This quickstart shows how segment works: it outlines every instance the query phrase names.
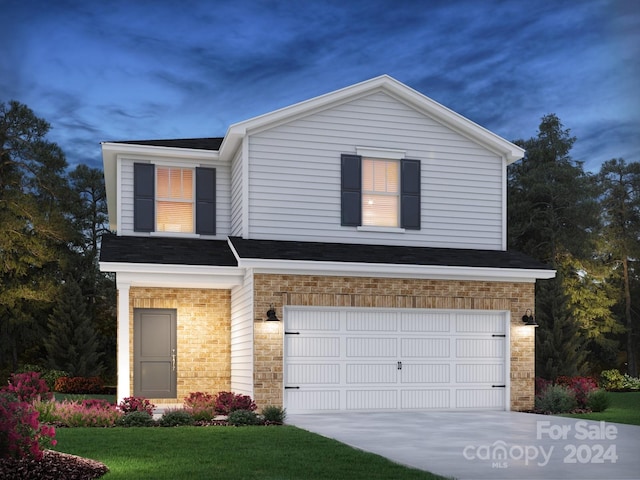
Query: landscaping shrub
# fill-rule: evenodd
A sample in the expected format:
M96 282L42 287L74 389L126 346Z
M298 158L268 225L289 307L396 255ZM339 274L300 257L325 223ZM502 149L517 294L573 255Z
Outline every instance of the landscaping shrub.
M10 376L9 384L4 389L10 393L14 393L19 401L30 403L35 400L41 399L46 400L51 399L53 395L50 391L45 381L40 378L40 374L36 372L27 372L25 373L15 373Z
M596 379L592 377L574 376L576 377L560 376L556 379L556 385L562 385L568 387L574 394L578 407L582 408L586 408L588 395L589 393L598 389L598 385Z
M587 401L587 406L591 411L596 412L600 412L604 411L608 408L610 404L610 400L609 396L605 390L600 389L592 391L588 394Z
M54 390L61 393L78 394L99 394L103 392L104 388L104 383L100 377L61 377L56 380Z
M628 390L640 390L640 378L636 377L632 377L628 374L624 374L623 379L623 389Z
M219 392L215 398L215 407L216 413L223 415L227 415L236 410L246 410L253 411L257 409L257 406L250 396L238 394L231 392Z
M40 373L41 378L45 381L50 391L54 391L55 387L55 383L59 377L68 377L69 373L65 371L45 368L38 365L26 364L17 370L17 373L21 373L34 372Z
M266 424L275 424L279 425L283 424L286 417L286 410L281 407L271 405L263 408L262 411L262 416Z
M19 458L30 457L38 460L42 459L43 450L56 444L54 428L38 423L38 411L29 403L19 400L15 394L5 390L0 392L0 458Z
M540 395L544 393L549 386L553 384L553 382L540 377L535 377L535 393L536 395Z
M79 402L66 400L62 402L55 402L55 407L51 413L55 423L68 427L114 427L123 415L115 406L105 401L93 400L86 400Z
M143 397L134 397L127 397L122 400L118 406L119 409L125 414L130 413L136 411L142 411L148 413L149 415L153 415L153 411L155 407L150 401Z
M242 426L257 425L261 423L258 416L255 412L251 410L238 409L231 412L228 417L228 424L234 426Z
M619 391L640 390L640 378L632 377L627 374L621 374L619 370L615 369L605 370L601 372L600 383L601 387L608 391Z
M195 421L208 421L214 418L216 414L216 405L215 398L210 394L206 392L191 392L188 397L185 397L184 402L185 410L189 412L193 417Z
M155 422L151 415L146 412L142 411L133 411L125 415L118 421L117 425L124 427L147 427L154 426Z
M535 398L535 404L536 410L546 413L566 413L572 411L577 405L574 392L566 386L562 385L552 385L547 388L545 392Z
M178 409L176 410L170 410L164 413L158 422L159 425L164 427L187 426L194 424L194 419L190 413L183 409Z

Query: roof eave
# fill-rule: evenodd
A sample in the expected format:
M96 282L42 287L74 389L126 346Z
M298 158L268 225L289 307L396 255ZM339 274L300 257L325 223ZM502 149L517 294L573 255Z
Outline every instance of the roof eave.
M289 273L342 276L361 276L461 280L503 281L532 283L539 279L555 278L556 270L538 269L511 268L426 265L402 264L387 264L344 262L310 261L270 259L254 259L238 258L240 268L251 268L257 273Z

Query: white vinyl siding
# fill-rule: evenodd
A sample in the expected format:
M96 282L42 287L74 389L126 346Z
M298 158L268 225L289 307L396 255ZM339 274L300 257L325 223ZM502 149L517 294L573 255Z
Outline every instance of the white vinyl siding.
M243 171L242 158L242 150L240 149L236 154L232 162L231 173L231 184L232 188L231 199L231 236L242 236L242 200L243 196L242 187L242 175Z
M245 273L244 284L231 289L231 390L245 395L253 396L253 301L253 272L248 269Z
M502 180L504 172L503 160L495 154L384 93L375 93L339 106L251 135L249 139L250 159L249 184L249 215L251 238L356 243L375 243L422 246L502 249ZM421 230L398 233L356 231L351 227L340 227L340 154L355 153L358 146L404 150L407 158L421 160Z
M230 234L231 216L231 170L228 162L216 161L207 162L186 160L176 157L176 161L183 167L189 163L194 169L199 166L212 168L216 168L216 236L211 238L225 239ZM120 199L121 205L119 228L119 234L126 235L141 235L133 230L133 162L145 162L154 163L153 156L144 158L120 158L121 166L121 195ZM167 160L163 158L161 166L170 166Z

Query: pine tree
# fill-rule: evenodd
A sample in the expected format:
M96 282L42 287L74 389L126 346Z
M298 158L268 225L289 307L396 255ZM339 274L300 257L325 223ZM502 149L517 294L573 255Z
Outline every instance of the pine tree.
M536 292L536 311L539 328L536 335L536 375L552 380L558 375L572 375L586 368L588 334L582 328L569 289L587 287L575 279L582 274L574 266L580 259L588 257L593 250L590 233L598 224L597 198L594 179L585 173L581 164L572 160L569 154L575 139L554 114L542 118L537 137L518 142L527 152L522 161L510 166L508 181L508 210L509 246L528 254L552 266L557 272L556 278L538 282ZM581 315L586 316L583 308Z
M86 312L86 305L79 286L75 280L71 279L66 281L62 289L62 293L48 321L49 335L45 342L49 366L52 368L67 371L73 376L81 376L86 377L99 375L103 369L103 365L101 361L102 353L98 351L99 343L99 337Z

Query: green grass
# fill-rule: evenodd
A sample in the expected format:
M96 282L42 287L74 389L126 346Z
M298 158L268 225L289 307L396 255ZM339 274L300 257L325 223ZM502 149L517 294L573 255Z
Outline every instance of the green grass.
M102 478L106 480L135 479L173 480L186 477L190 480L218 478L271 480L275 479L399 479L413 479L434 480L444 478L426 472L401 466L379 456L351 448L339 442L290 426L273 427L239 427L112 428L108 429L90 428L56 429L58 443L55 450L97 460L107 465L111 471Z
M640 425L640 392L609 392L608 395L610 399L610 405L604 412L600 412L584 414L580 414L562 415L568 417L627 424L636 425Z
M67 394L56 392L54 392L54 397L56 401L71 400L96 399L101 399L109 401L111 403L116 403L116 394L109 395L105 394Z

